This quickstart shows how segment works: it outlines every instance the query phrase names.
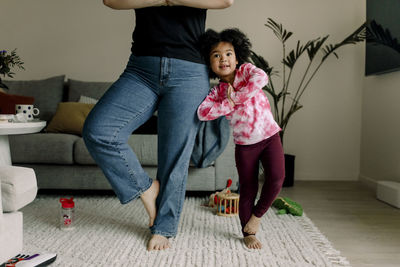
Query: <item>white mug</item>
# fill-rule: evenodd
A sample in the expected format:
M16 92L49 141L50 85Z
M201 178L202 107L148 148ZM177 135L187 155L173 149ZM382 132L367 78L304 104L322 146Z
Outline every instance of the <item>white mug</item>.
M40 112L38 108L34 108L33 105L20 104L16 104L15 106L15 110L16 114L23 114L26 120L29 121L33 120L35 115L36 116L39 115Z

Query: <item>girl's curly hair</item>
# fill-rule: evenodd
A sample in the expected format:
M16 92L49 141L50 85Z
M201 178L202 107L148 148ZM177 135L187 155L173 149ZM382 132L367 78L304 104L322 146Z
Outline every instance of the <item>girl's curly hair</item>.
M251 43L248 37L242 32L236 28L230 28L224 30L219 33L209 28L200 38L200 50L203 57L207 65L210 66L210 53L213 48L221 42L226 42L231 43L234 48L235 53L238 63L237 68L244 63L249 61L250 56L251 52ZM216 74L210 68L209 73L210 78L217 78Z

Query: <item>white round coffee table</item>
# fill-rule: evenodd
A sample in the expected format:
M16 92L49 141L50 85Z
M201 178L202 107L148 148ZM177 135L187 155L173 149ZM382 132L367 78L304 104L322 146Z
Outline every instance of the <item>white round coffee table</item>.
M0 123L0 165L11 165L11 159L8 135L24 134L35 133L41 131L46 125L46 121L35 120L30 122L22 122L4 123Z

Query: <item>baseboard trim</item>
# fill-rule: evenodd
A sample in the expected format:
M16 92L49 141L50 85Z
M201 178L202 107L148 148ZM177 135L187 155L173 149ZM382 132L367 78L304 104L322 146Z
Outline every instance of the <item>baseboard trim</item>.
M359 181L375 192L376 192L377 188L377 180L374 179L370 177L363 175L360 174L359 177Z

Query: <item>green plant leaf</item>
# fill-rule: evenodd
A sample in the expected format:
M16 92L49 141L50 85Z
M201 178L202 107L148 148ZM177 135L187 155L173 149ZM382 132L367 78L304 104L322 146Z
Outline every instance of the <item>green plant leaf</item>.
M308 48L307 47L307 51L309 58L310 62L311 61L313 60L315 56L321 48L322 46L329 36L330 35L326 35L326 36L322 38L318 38L314 40L312 40Z
M366 23L363 24L341 42L337 44L326 44L329 35L308 41L304 44L298 40L295 48L291 50L288 54L285 54L286 48L285 42L294 34L284 29L282 25L270 18L269 17L265 26L272 30L276 37L281 41L283 48L283 55L282 59L283 67L283 74L284 80L281 86L280 90L275 90L271 79L267 86L262 89L273 98L273 107L274 117L276 121L283 130L280 132L282 143L285 130L292 116L303 107L299 101L305 90L320 68L326 58L332 54L338 58L337 50L342 46L349 44L355 44L365 40L366 36ZM290 84L290 89L289 85L292 75L295 71L294 66L297 61L305 51L307 51L309 60L302 77L297 85ZM263 57L253 52L251 59L256 66L264 70L269 76L278 73ZM375 38L379 38L381 42L393 45L396 42L383 30L375 27ZM320 50L323 54L321 61L318 64L314 59ZM291 68L289 74L285 80L285 67ZM299 88L291 94L289 90L293 88ZM286 106L290 106L289 110L285 110ZM285 103L285 100L292 102L290 103Z
M274 99L278 99L278 94L277 96L275 92L270 86L266 85L267 86L263 87L263 90L268 92Z
M366 23L363 23L363 24L341 42L334 45L330 44L325 46L323 59L321 60L323 61L332 53L339 48L345 45L354 44L361 42L365 40L367 35L366 27ZM334 55L338 58L337 54Z
M16 49L10 52L12 53L7 54L7 51L3 50L1 51L0 56L0 75L6 76L12 78L15 73L10 71L12 68L17 67L21 69L25 69L23 66L24 62L22 62L20 58L16 53Z
M312 41L308 41L305 45L301 45L300 42L301 41L298 41L296 47L296 49L290 51L286 57L283 61L284 64L291 69L293 68L298 59L309 47L312 43Z
M268 62L261 56L257 55L255 52L251 51L250 59L251 59L255 66L256 66L261 69L269 75L267 76L271 76L273 73L273 68L269 66Z
M326 47L322 49L325 55L327 55L331 53L332 53L337 57L335 58L339 58L337 53L333 51L337 50L336 49L334 45L330 44L326 46Z
M269 18L267 20L267 24L264 25L269 28L270 28L282 43L284 43L291 37L293 33L283 28L282 24L280 24L276 23L273 19Z

